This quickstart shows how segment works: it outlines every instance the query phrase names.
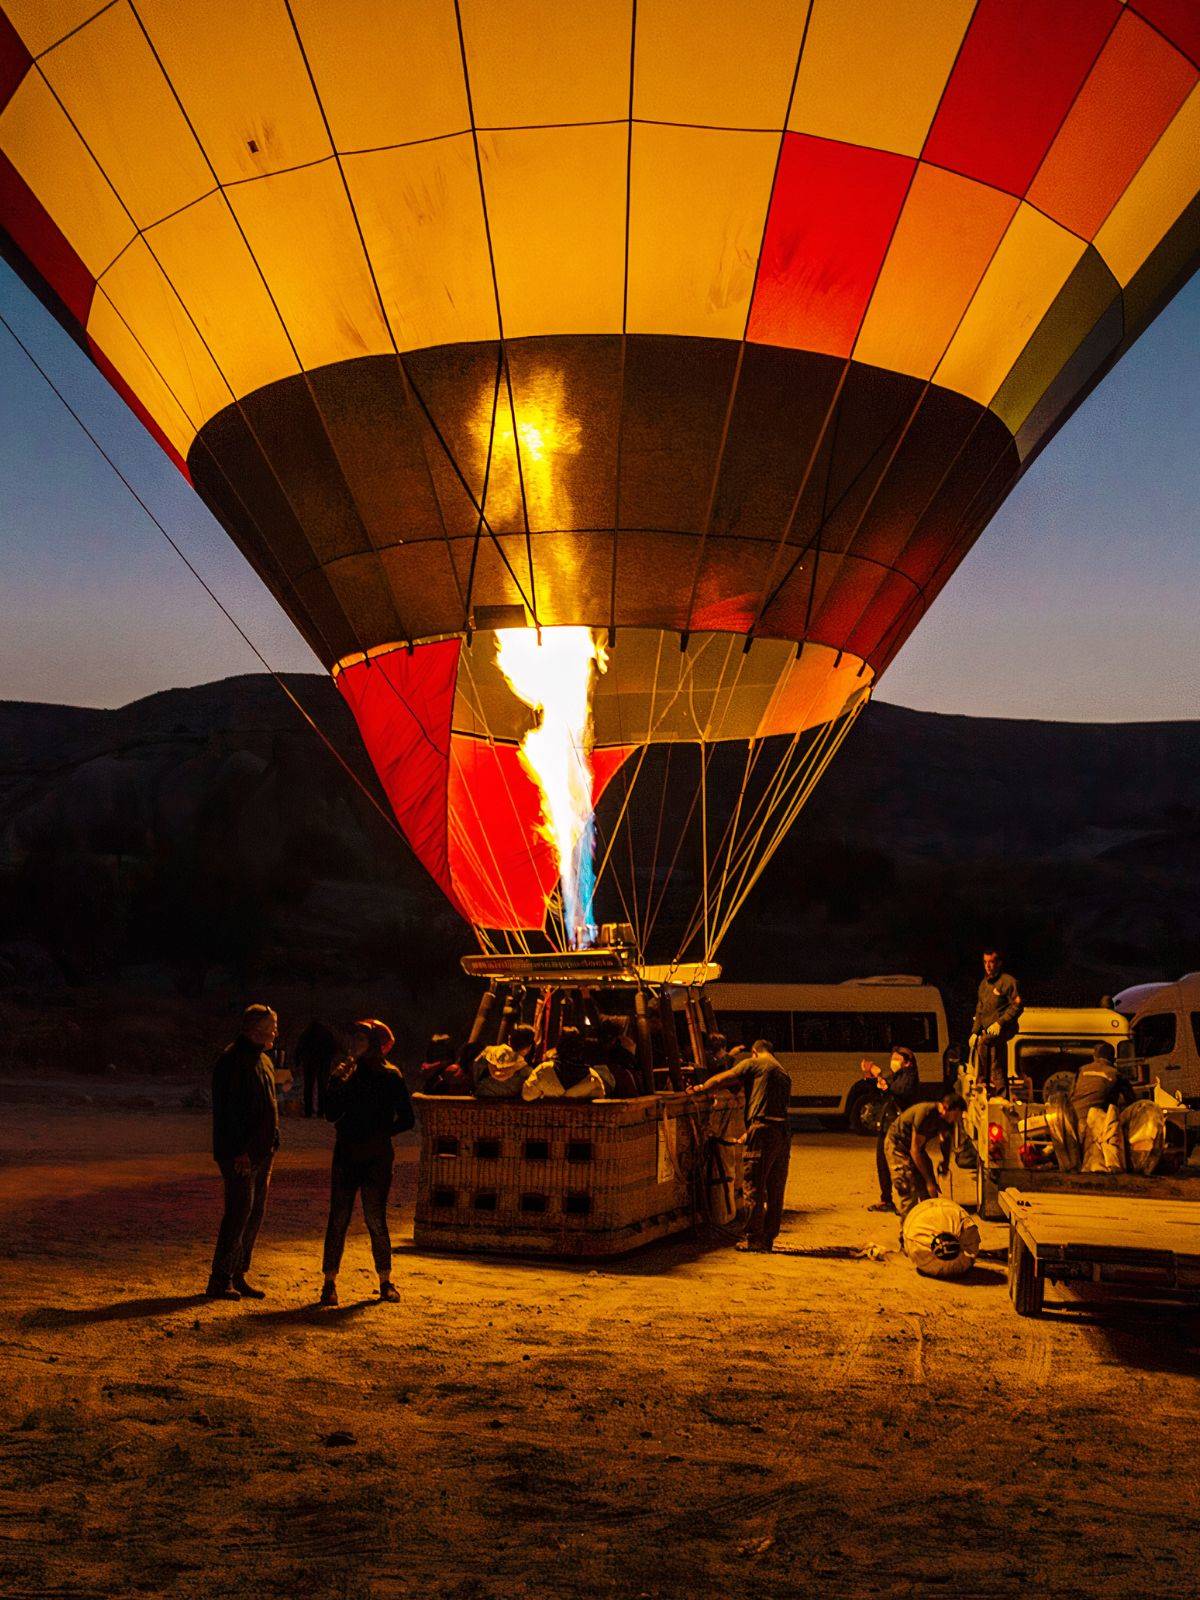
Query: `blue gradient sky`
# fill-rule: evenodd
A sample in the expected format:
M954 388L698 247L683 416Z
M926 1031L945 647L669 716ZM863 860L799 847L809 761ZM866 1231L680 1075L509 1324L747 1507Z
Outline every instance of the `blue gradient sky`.
M1196 717L1200 705L1200 276L1189 285L1046 450L959 569L880 687L883 700L940 712L1103 721ZM160 689L256 670L260 665L0 328L0 698L115 706ZM8 269L0 264L0 306L275 668L317 670L316 660L213 519L96 371Z

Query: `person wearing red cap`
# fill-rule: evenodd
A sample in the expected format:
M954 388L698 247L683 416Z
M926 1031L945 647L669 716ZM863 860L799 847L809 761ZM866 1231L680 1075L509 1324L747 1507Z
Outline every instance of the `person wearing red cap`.
M379 1281L379 1296L382 1301L399 1301L399 1294L391 1280L391 1244L386 1212L393 1171L393 1136L414 1126L414 1115L402 1073L387 1057L395 1038L387 1025L374 1018L355 1022L349 1040L349 1059L338 1064L330 1074L325 1101L325 1116L337 1128L331 1168L330 1208L324 1244L321 1306L338 1305L336 1280L356 1198L359 1193Z

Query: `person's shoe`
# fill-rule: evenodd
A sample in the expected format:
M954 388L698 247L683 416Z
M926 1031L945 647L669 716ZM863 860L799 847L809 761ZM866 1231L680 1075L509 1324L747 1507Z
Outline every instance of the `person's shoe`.
M381 1302L399 1303L401 1297L394 1283L388 1281L381 1284L379 1290L379 1298Z
M891 1212L893 1209L891 1203L879 1202L870 1204L867 1209L872 1212Z
M266 1299L265 1291L250 1284L245 1278L241 1277L235 1280L233 1286L241 1296L256 1300Z
M323 1307L336 1307L339 1303L336 1284L331 1282L327 1282L323 1285L318 1304Z
M204 1291L206 1299L213 1300L236 1301L242 1299L239 1290L230 1282L223 1283L211 1278Z
M735 1248L739 1251L757 1253L768 1253L771 1247L766 1243L742 1239L736 1242Z

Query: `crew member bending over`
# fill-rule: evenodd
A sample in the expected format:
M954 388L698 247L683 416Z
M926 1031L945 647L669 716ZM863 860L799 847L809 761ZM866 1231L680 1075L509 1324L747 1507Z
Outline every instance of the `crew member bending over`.
M893 1203L900 1217L900 1245L904 1249L904 1221L914 1206L924 1199L936 1197L939 1191L937 1177L948 1173L951 1142L955 1125L961 1120L966 1104L962 1096L951 1092L936 1102L918 1102L899 1114L888 1131L885 1146L890 1173ZM927 1148L936 1138L942 1142L936 1177Z

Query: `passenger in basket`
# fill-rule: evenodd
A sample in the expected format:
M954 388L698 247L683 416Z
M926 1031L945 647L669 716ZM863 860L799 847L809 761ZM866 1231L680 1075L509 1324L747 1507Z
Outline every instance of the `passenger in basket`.
M476 1098L517 1100L521 1098L523 1088L530 1074L530 1058L535 1042L534 1029L525 1025L517 1025L512 1031L508 1043L487 1046L476 1056L472 1068L473 1088Z
M350 1059L337 1064L331 1072L326 1095L326 1116L337 1128L331 1170L330 1208L324 1244L322 1306L337 1306L336 1280L356 1198L359 1193L379 1281L379 1300L397 1302L400 1297L391 1279L391 1244L386 1213L394 1162L392 1137L414 1126L413 1111L402 1072L386 1058L395 1041L388 1025L370 1018L355 1024L350 1036Z
M592 1065L604 1083L606 1095L610 1098L633 1098L641 1093L636 1052L628 1037L625 1018L605 1016L600 1019Z
M603 1078L585 1062L583 1040L578 1029L566 1026L561 1031L557 1048L549 1052L541 1063L528 1077L522 1087L521 1093L524 1100L531 1101L543 1098L567 1098L582 1100L602 1098L606 1092Z
M420 1066L420 1092L429 1095L470 1095L472 1091L471 1078L456 1059L451 1038L448 1034L438 1033L431 1037L425 1059Z
M788 1113L791 1090L790 1077L774 1056L771 1041L758 1039L750 1052L741 1052L730 1067L687 1092L704 1095L726 1086L740 1085L744 1091L746 1125L743 1182L749 1208L744 1235L735 1248L763 1253L770 1251L780 1230L790 1156Z
M939 1188L927 1148L936 1138L942 1141L937 1174L943 1177L949 1170L950 1146L956 1124L960 1122L967 1105L962 1096L951 1092L936 1102L918 1102L899 1114L888 1131L885 1147L891 1178L893 1204L900 1217L900 1246L904 1249L904 1219L919 1201L938 1196Z
M880 1111L876 1145L876 1166L880 1195L879 1201L869 1206L868 1210L889 1212L893 1209L891 1177L886 1155L886 1135L898 1115L915 1102L920 1089L918 1064L914 1052L904 1045L892 1048L887 1068L882 1068L867 1058L860 1063L863 1073L874 1079L876 1090L884 1096Z

